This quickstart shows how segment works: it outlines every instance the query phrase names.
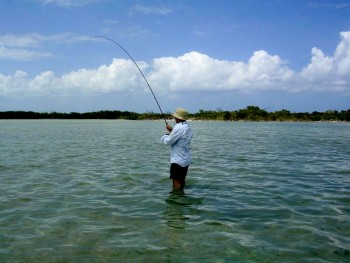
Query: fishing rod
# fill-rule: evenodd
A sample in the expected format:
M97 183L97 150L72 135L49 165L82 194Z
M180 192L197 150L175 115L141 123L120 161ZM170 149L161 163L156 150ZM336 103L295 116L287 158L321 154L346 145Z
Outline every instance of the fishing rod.
M97 38L102 38L110 41L119 46L130 58L138 69L141 74L143 77L153 96L153 97L155 100L161 113L166 125L168 124L165 118L165 116L156 97L152 89L145 76L136 62L132 57L126 50L125 48L115 41L107 37L103 36L93 36Z

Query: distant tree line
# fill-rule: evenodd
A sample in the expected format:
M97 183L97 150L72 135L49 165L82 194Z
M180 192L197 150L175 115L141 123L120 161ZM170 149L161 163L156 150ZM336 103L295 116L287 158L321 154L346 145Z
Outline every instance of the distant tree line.
M126 111L104 111L90 112L82 113L74 112L66 113L52 112L48 113L46 112L42 113L29 111L8 111L4 112L0 112L0 119L120 119L137 120L140 114L132 112Z
M189 118L195 120L206 120L229 121L350 121L350 109L341 111L331 110L320 112L315 111L311 113L305 112L294 113L284 109L279 111L269 112L256 106L248 106L246 108L234 111L224 111L220 109L214 110L202 110L202 109L195 113L189 114ZM42 113L29 111L6 111L0 112L0 119L116 119L139 120L155 120L164 118L160 113L149 112L143 113L138 113L126 111L102 111L81 113L75 112L66 113L52 112L49 113L45 112ZM171 113L166 113L164 117L168 119L172 118Z
M350 121L350 109L346 110L338 111L334 110L330 110L323 112L315 111L311 113L307 112L303 112L293 113L288 110L284 109L279 111L269 112L256 106L249 106L244 109L233 111L225 111L218 109L215 111L210 111L200 110L196 113L192 115L194 119L207 120L239 121L305 121Z

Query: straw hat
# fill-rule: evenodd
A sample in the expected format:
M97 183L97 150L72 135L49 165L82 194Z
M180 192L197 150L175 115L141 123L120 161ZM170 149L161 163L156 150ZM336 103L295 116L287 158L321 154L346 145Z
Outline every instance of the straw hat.
M186 109L182 108L177 108L175 112L174 111L173 116L181 120L187 120L188 117L188 113Z

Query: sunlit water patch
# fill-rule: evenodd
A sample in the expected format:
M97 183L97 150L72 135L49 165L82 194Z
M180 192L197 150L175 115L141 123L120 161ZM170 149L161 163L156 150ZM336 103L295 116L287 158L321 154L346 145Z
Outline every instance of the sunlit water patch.
M160 121L50 120L1 120L0 136L0 262L350 262L350 125L334 123L255 123L233 122L190 122L194 132L192 144L193 162L190 167L185 192L173 191L168 177L169 165L169 148L161 144L159 140L164 131L164 123Z

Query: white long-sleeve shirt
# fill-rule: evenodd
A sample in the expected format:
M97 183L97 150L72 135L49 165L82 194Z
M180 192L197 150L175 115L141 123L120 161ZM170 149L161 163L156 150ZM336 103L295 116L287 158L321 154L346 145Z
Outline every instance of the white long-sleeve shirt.
M171 135L165 135L161 137L161 141L166 145L171 145L171 163L175 163L183 167L188 166L191 162L190 143L193 136L191 127L186 121L182 122L176 124L170 134Z

